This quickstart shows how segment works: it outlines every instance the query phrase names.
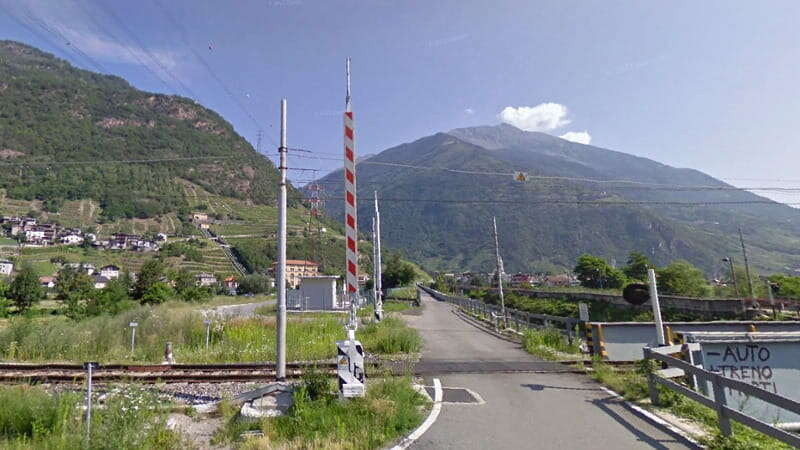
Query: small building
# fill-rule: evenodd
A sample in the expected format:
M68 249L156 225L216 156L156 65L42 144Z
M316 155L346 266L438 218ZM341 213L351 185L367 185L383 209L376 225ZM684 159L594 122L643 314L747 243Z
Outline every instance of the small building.
M205 230L209 230L210 228L210 224L206 222L203 222L199 224L200 228L200 229Z
M194 212L196 213L192 213L191 218L192 222L199 223L206 222L210 219L209 218L207 213L199 212Z
M302 277L314 277L319 275L319 266L316 262L303 260L286 260L286 281L287 287L294 289L298 287ZM277 262L272 264L271 271L273 275L277 275Z
M94 288L97 289L102 289L106 287L110 281L110 279L104 276L103 277L100 273L96 273L93 277Z
M38 278L41 286L44 288L51 289L55 287L55 278L51 276L43 276Z
M196 282L198 286L203 287L211 286L217 283L217 279L215 275L207 273L200 273L196 275Z
M164 233L157 233L155 237L155 241L159 243L166 243L168 239L168 236Z
M0 260L0 275L9 276L12 272L14 267L14 263L10 261L6 260Z
M227 289L230 295L236 295L239 284L237 279L233 276L229 276L224 279L223 282L224 287Z
M299 290L300 304L298 309L305 310L334 310L342 307L337 296L336 284L338 276L307 276L301 278Z
M120 267L113 265L107 265L100 268L100 275L110 280L119 278L120 274Z
M532 285L534 279L532 275L523 273L518 273L510 276L510 285L513 287L522 287Z
M96 272L96 268L94 265L87 263L67 263L64 267L69 267L75 269L79 271L84 271L87 275L92 275Z
M77 234L68 234L61 237L60 242L67 245L79 245L84 242L84 238Z
M37 228L35 229L25 230L25 238L27 242L34 243L39 243L43 241L45 236L45 230Z

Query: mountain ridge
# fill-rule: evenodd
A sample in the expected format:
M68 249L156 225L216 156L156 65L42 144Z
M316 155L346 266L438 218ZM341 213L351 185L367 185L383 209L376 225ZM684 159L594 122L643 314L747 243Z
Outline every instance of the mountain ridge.
M800 212L732 186L695 169L672 167L650 159L598 147L575 143L541 133L526 132L506 125L469 127L434 134L384 150L358 166L359 183L366 183L388 201L382 210L386 245L405 249L408 256L432 270L488 270L492 257L486 232L494 214L501 229L501 247L516 250L505 258L509 270L533 270L571 267L576 257L585 250L622 263L630 251L643 251L660 264L683 257L713 273L722 271L721 257L739 254L737 228L742 226L748 239L753 265L765 270L790 270L800 266L800 255L796 249L800 241ZM514 182L509 174L519 170L536 177L523 184ZM337 170L322 179L332 181L331 196L336 196L342 188L333 181L341 179ZM364 205L359 213L363 228L373 213ZM325 206L338 218L341 202L332 201ZM558 177L597 179L606 183L562 179ZM368 163L408 164L422 169ZM493 175L461 173L457 171L497 173ZM623 178L634 183L609 183ZM481 242L481 248L468 250L476 242Z

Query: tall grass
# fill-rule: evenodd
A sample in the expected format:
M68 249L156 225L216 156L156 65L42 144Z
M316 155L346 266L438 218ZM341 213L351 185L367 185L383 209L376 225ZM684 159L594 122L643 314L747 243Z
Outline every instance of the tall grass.
M179 436L165 428L166 414L157 408L162 402L149 393L133 388L113 396L100 407L93 409L91 438L87 443L81 405L84 399L78 393L64 393L52 395L37 387L17 386L0 388L0 441L0 447L7 449L166 449L182 447Z
M366 397L340 401L328 384L328 391L313 396L305 384L294 393L294 405L287 416L264 420L261 425L265 438L246 442L243 447L247 449L268 448L272 447L305 449L324 448L371 449L380 447L410 431L422 421L427 400L412 388L410 378L393 378L369 383Z
M172 342L174 355L178 362L192 363L269 361L275 359L275 320L271 317L262 317L216 321L212 324L209 349L205 345L205 327L202 315L190 305L177 303L155 306L143 306L112 316L100 316L76 322L60 317L41 319L15 318L0 333L0 359L18 361L63 361L80 362L94 360L106 363L117 362L162 362L165 342ZM315 360L335 357L335 341L344 339L343 317L325 314L312 315L292 315L287 326L287 358L291 360ZM409 328L399 319L387 318L382 323L361 327L357 335L368 352L381 354L419 351L421 341L415 330ZM131 332L128 323L137 321L135 352L130 351Z
M558 330L554 328L544 328L542 329L528 329L523 336L523 347L530 353L541 357L545 359L559 359L560 354L580 355L580 348L576 339L571 342Z

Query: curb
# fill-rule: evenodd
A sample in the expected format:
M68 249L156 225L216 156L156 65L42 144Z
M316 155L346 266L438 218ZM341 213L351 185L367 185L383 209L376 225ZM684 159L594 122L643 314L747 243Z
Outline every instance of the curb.
M429 415L423 423L409 435L404 438L396 445L390 448L392 450L403 450L409 447L412 443L418 439L434 424L437 419L442 407L442 389L440 380L437 378L433 378L434 388L434 403Z

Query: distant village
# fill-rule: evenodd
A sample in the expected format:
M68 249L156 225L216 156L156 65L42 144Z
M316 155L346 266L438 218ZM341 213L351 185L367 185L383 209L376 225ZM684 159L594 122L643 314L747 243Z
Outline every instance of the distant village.
M570 273L557 274L553 275L521 273L511 274L501 272L501 278L504 283L514 288L537 287L559 287L577 286L581 283L574 274ZM444 273L438 274L447 279L451 279L458 285L469 285L480 286L493 283L496 283L496 271L488 273L469 272L457 273Z
M90 246L97 249L112 250L122 250L140 252L157 252L167 241L167 235L159 232L151 237L124 233L114 233L107 239L99 239L95 233L87 233L80 229L64 227L54 223L41 223L38 219L30 217L1 217L0 222L0 237L7 237L16 240L19 246L38 248L56 246ZM92 277L94 288L104 289L110 281L120 277L121 269L115 265L107 265L99 268L87 263L67 263L62 266L83 271ZM197 285L201 287L223 286L228 292L235 294L238 284L236 277L228 277L220 282L214 274L206 273L199 273L195 275ZM12 261L0 259L0 276L11 276L15 267ZM54 276L42 276L39 281L44 288L54 288L56 279ZM207 218L202 214L196 214L192 217L195 222L207 225ZM134 279L136 274L130 274Z
M167 235L159 232L152 239L137 235L122 233L116 233L106 240L99 240L95 233L84 233L81 229L63 227L54 223L40 223L37 218L25 217L3 217L0 221L0 226L6 235L17 240L21 246L32 247L45 247L59 245L83 245L88 244L93 247L114 250L125 250L146 252L158 250L167 240Z

